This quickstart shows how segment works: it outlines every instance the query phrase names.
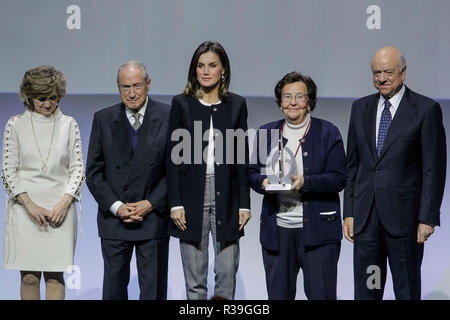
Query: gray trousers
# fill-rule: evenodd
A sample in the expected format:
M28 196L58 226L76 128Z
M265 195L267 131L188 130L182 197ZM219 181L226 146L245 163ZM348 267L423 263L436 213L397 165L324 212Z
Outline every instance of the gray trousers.
M202 237L200 242L193 242L180 240L180 247L186 286L187 299L192 300L207 300L208 255L209 239L209 233L211 232L214 247L215 257L214 266L215 278L214 297L232 300L235 296L236 280L236 275L239 263L239 241L225 242L216 242L216 223L214 175L206 175L203 212Z

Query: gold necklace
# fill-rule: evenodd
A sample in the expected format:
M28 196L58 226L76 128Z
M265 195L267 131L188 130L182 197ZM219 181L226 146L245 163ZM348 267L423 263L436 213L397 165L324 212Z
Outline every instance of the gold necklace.
M47 171L47 164L51 150L53 142L55 126L55 117L53 112L52 116L53 114L53 126L51 139L47 155L45 162L43 160L35 132L33 121L33 111L31 111L31 117L30 115L32 129L34 138L42 164L41 171L44 173L48 172Z

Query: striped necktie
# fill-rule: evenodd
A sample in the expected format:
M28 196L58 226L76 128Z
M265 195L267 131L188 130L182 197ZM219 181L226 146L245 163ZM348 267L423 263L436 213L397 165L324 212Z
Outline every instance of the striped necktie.
M133 128L136 130L138 130L141 125L140 120L139 122L140 117L140 113L138 112L136 112L132 114L132 117L136 118L135 119L135 123L134 121Z

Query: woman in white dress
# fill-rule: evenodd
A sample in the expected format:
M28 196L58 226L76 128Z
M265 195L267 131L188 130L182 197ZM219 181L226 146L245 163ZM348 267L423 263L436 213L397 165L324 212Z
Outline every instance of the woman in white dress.
M20 89L20 97L26 108L25 112L10 118L5 127L2 157L2 182L9 196L6 209L6 217L4 251L4 268L21 271L21 284L20 291L22 299L40 299L40 280L43 272L46 286L46 299L65 299L65 286L63 274L73 263L77 229L77 220L74 202L79 200L81 187L84 180L84 169L80 135L78 125L73 118L62 114L57 102L65 95L65 80L62 73L51 66L40 66L25 72Z

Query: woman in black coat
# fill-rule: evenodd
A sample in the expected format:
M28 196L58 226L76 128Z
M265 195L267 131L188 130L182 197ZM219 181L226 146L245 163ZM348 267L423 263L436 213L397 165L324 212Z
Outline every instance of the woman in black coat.
M248 161L248 148L245 134L247 130L247 109L245 99L228 91L230 80L230 66L226 52L219 43L207 41L201 44L194 53L190 65L187 83L183 94L173 97L169 125L169 133L167 177L172 221L169 226L169 234L180 239L180 247L188 299L207 299L208 248L210 231L212 236L215 253L215 282L214 296L218 298L233 299L235 294L236 276L239 260L239 239L243 234L243 227L250 218L250 191L247 180L246 165Z

